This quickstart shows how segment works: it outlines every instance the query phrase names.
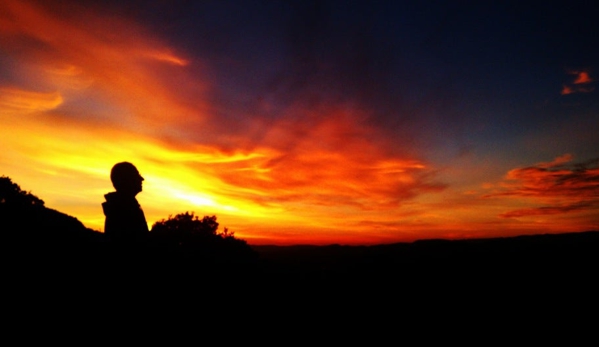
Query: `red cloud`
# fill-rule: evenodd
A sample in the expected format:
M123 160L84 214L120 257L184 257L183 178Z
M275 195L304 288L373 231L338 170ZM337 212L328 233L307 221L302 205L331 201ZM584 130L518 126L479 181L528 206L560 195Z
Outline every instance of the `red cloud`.
M561 92L561 95L566 95L574 93L574 90L570 87L566 85L564 85Z
M593 81L590 77L588 73L589 72L582 71L577 73L577 77L575 81L574 80L574 84L585 84L589 83Z
M559 206L547 206L535 208L523 209L516 210L507 212L499 215L500 217L507 218L511 218L531 216L546 215L552 215L561 214L583 210L594 207L592 204L584 203L579 204Z
M273 203L304 203L313 206L352 206L361 210L393 208L404 202L422 194L441 191L446 188L444 184L435 181L435 171L413 158L386 156L381 149L385 145L373 139L373 130L360 121L360 117L351 111L331 106L325 111L312 113L310 122L294 123L284 120L272 124L268 134L261 142L271 148L270 152L242 163L229 163L220 165L213 173L222 181L251 193L244 196L262 205Z
M569 213L597 208L599 204L599 158L581 163L570 163L573 157L568 154L557 158L553 161L548 163L540 163L530 167L518 168L509 171L501 185L501 189L485 197L497 197L530 198L549 205L526 209L522 209L506 212L499 216L506 218L539 215L551 215Z
M573 82L563 86L561 93L561 95L566 95L576 93L588 93L594 91L594 87L588 85L595 80L591 78L588 71L579 71L575 70L568 73L576 76Z

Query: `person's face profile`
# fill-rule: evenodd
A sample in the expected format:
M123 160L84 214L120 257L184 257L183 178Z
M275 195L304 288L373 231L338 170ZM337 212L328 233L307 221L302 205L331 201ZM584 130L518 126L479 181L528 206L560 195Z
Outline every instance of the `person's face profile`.
M138 193L142 191L142 183L144 179L140 174L136 167L131 164L127 163L120 163L122 164L117 164L113 170L113 175L112 177L115 188L119 191L124 193L136 195Z
M135 172L131 174L131 178L130 180L132 189L133 187L134 189L133 190L137 193L141 192L143 188L143 184L141 183L145 180L144 179L136 169Z

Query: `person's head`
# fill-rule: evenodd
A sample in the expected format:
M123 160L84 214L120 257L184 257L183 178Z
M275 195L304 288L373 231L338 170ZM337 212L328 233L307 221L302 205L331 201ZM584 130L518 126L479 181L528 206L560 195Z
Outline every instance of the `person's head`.
M142 182L144 179L139 173L136 167L132 164L128 162L121 162L114 165L111 171L110 177L113 185L116 190L123 193L135 195L142 191Z

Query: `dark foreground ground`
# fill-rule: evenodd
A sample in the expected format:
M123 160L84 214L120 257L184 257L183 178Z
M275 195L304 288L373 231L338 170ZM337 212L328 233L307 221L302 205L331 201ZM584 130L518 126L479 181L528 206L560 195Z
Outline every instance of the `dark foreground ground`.
M130 324L152 326L151 333L170 332L195 335L215 332L205 327L208 322L230 331L223 338L233 338L240 328L251 326L267 335L285 333L285 339L305 337L318 338L325 332L352 343L354 334L368 334L369 339L378 336L397 338L416 333L421 341L462 341L466 338L482 345L501 339L512 341L523 333L536 339L558 333L575 326L578 331L568 339L590 334L594 336L599 294L597 279L599 259L599 231L572 234L529 236L500 239L457 241L434 240L366 247L328 246L254 247L256 257L236 261L204 260L158 249L118 251L94 244L75 249L23 247L11 247L5 244L2 278L4 315L17 324L53 324L72 332L75 326L93 332L87 339L103 336L101 329L130 329Z
M154 238L142 247L115 247L107 243L102 233L88 229L75 218L43 206L43 201L20 189L7 178L0 177L0 289L4 339L11 343L93 345L100 343L170 345L180 341L186 344L267 343L286 344L408 344L427 345L472 343L476 345L519 344L586 345L596 340L599 287L597 282L599 231L579 233L461 241L434 240L364 247L331 246L249 247L243 242L230 242L219 237L210 242L200 238Z
M554 234L501 238L466 240L424 240L411 243L401 243L371 246L290 246L286 247L272 246L254 246L267 270L273 276L292 277L299 276L307 279L366 278L392 279L397 276L433 274L437 276L461 275L479 277L519 275L529 277L537 275L550 277L570 273L596 271L599 264L599 231L578 233Z
M115 250L102 243L88 243L64 248L42 244L15 248L6 244L4 254L12 254L5 264L9 273L31 280L46 278L44 285L51 285L55 278L68 281L86 280L133 285L146 282L161 285L167 283L199 288L229 284L233 286L254 287L274 285L287 285L291 289L299 287L313 288L339 285L354 289L359 287L404 289L435 286L446 288L474 286L490 283L499 286L545 285L556 286L582 286L595 282L599 260L599 231L581 233L553 234L504 238L450 241L446 240L431 240L375 246L252 246L254 253L233 258L226 255L201 256L155 247Z

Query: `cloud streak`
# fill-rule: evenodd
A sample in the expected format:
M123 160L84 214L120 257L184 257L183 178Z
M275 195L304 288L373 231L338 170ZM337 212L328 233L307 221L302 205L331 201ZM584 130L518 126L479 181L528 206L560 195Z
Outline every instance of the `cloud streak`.
M553 215L595 210L599 205L599 158L584 162L574 163L571 155L567 154L547 163L540 163L533 166L510 170L498 189L494 192L484 196L488 198L495 197L506 197L514 199L526 198L538 203L544 203L545 205L532 208L518 209L499 214L504 218L512 218L545 215Z
M4 115L25 114L36 112L43 112L55 109L62 104L64 100L58 92L48 92L48 93L23 90L15 88L0 88L0 109Z

